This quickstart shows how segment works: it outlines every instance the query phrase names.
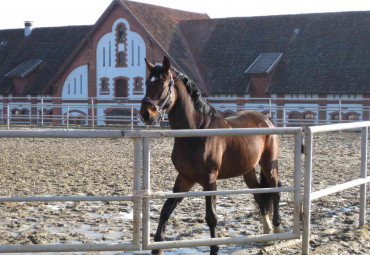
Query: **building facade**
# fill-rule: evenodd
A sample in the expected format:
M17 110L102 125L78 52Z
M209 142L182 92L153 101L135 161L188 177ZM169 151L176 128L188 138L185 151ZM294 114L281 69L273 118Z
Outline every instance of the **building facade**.
M309 124L320 124L342 121L369 120L370 74L370 12L352 12L221 19L211 19L205 14L194 13L124 0L114 0L93 26L76 26L32 29L32 22L25 22L25 29L0 30L0 114L2 122L32 123L37 125L41 122L88 124L104 125L114 123L133 114L136 120L141 100L145 93L145 81L147 74L144 58L155 63L161 63L164 55L169 56L175 68L188 75L198 86L205 96L225 117L243 109L254 109L267 114L279 124L294 125L297 119Z

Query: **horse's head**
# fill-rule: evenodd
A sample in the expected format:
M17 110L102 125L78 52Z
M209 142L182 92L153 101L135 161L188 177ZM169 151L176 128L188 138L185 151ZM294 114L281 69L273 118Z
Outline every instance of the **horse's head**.
M146 125L156 124L162 120L163 120L165 113L172 109L175 98L174 87L175 84L172 76L171 65L170 60L166 57L164 57L162 65L154 65L145 59L146 64L148 69L149 69L150 73L145 83L146 85L146 92L145 96L142 100L140 112L141 119Z

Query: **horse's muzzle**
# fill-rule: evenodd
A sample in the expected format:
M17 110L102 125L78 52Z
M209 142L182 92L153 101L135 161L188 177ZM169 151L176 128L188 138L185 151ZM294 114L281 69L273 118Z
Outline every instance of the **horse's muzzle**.
M148 111L146 111L142 114L141 112L139 115L142 122L146 125L154 125L156 122L156 118L151 118L149 117L150 115Z

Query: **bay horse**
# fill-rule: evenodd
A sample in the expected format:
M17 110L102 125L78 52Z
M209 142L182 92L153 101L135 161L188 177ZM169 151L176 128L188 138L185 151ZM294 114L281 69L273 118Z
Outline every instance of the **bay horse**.
M243 176L245 182L249 188L273 187L279 187L277 163L279 150L279 141L277 135L249 135L245 136L224 136L184 138L175 138L171 159L178 173L172 192L187 192L197 183L201 185L205 191L215 191L217 179L222 179ZM171 67L170 60L165 56L161 65L155 65L145 60L148 69L150 73L146 81L146 93L141 103L140 114L142 121L148 125L154 124L161 120L166 112L168 117L171 129L197 129L273 127L271 121L264 115L256 111L243 111L232 117L223 118L216 109L203 99L199 90L196 86L188 77ZM273 224L275 233L281 232L279 210L280 193L253 194L259 207L265 235L272 230L271 222L269 216L273 208ZM183 198L171 198L166 200L161 211L158 227L154 238L156 242L164 240L165 227L171 214ZM206 222L209 227L211 238L215 238L217 221L216 210L216 196L206 196ZM260 182L258 180L254 169L258 163L261 167ZM218 254L219 246L211 246L211 255ZM162 250L153 250L151 254L162 254Z

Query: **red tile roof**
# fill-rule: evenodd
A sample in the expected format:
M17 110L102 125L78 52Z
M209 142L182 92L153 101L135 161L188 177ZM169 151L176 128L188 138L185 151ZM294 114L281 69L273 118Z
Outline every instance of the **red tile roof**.
M13 75L5 77L9 73L18 69L22 71L28 62L34 60L43 60L40 66L37 67L37 71L33 72L27 74L27 84L21 93L28 94L36 94L41 93L46 85L69 56L88 31L90 30L91 26L70 26L66 27L57 27L37 28L33 29L32 33L28 37L24 37L24 29L0 30L0 93L10 93L12 81L9 77L13 78ZM1 46L1 41L6 41L7 45Z
M294 93L370 93L370 12L344 12L342 13L330 13L295 15L235 18L187 21L181 21L180 27L194 56L205 83L211 94L245 94L249 78L245 71L256 59L260 54L268 52L279 52L283 54L266 92L275 94Z

